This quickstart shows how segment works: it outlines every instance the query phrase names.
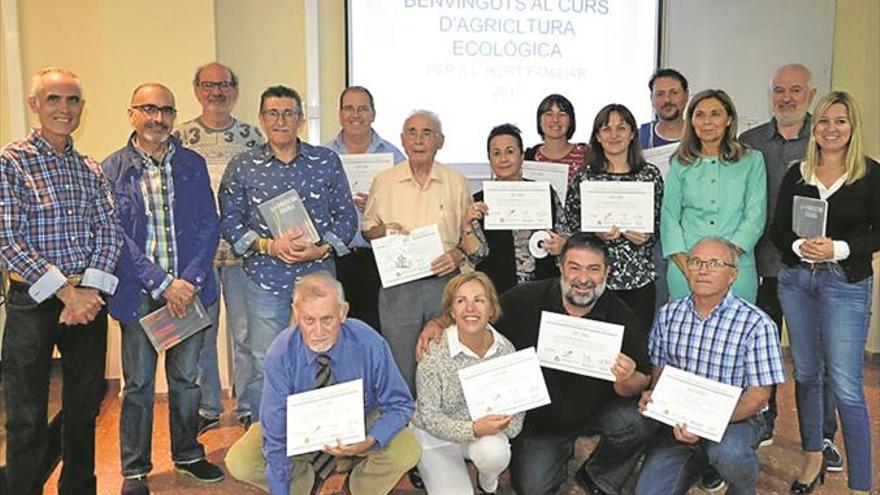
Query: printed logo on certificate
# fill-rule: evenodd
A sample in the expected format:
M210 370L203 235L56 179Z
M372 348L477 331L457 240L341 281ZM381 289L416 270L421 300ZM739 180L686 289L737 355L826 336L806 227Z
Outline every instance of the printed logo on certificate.
M488 207L488 213L484 219L484 229L489 230L536 230L552 228L552 215L550 189L550 182L516 181L485 181L483 185L484 201Z
M362 378L342 383L288 396L286 429L287 435L287 455L292 456L322 450L325 445L335 446L339 441L345 445L359 442L365 439L363 384Z
M458 371L460 381L471 419L475 421L489 414L513 414L543 406L550 403L549 395L534 348L530 347L516 352L495 358L486 360Z
M610 381L616 381L611 370L622 347L624 327L621 325L581 318L544 311L541 317L538 340L537 353L541 366Z
M650 182L606 181L584 181L580 183L581 203L581 232L607 232L615 226L622 231L626 230L646 233L654 233L654 184Z
M371 241L373 251L383 288L387 288L408 282L432 276L431 262L438 257L443 254L443 247L437 224L431 225L411 230L409 234L390 234Z
M651 394L651 401L647 406L643 414L671 426L686 425L687 431L703 438L716 442L720 442L725 432L742 392L741 388L722 383L666 365Z

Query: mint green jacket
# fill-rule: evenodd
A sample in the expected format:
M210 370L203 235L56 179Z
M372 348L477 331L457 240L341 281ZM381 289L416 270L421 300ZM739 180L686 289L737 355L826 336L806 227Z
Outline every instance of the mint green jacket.
M698 240L706 236L715 236L726 238L744 251L739 260L740 272L733 286L734 293L752 303L756 300L758 281L754 255L754 249L765 228L766 222L766 172L762 153L749 149L738 162L728 163L714 157L704 157L689 165L684 165L676 156L671 160L663 200L661 219L661 237L664 257L687 252ZM667 274L670 296L673 300L688 295L690 290L684 275L675 263L669 262Z

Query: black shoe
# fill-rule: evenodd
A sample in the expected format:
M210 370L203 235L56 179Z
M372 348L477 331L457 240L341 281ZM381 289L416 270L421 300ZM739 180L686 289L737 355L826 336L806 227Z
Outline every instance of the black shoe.
M175 470L177 473L190 476L203 483L214 483L222 481L225 476L223 472L220 468L204 459L188 464L175 464Z
M808 494L814 491L818 484L824 484L825 475L827 466L823 457L823 462L820 470L812 481L808 485L797 480L793 482L790 488L790 493L797 495Z
M150 492L149 488L146 475L133 478L125 478L120 493L122 495L149 495Z
M424 489L424 483L420 474L417 468L412 468L408 473L408 477L411 484L416 488L422 490Z
M709 465L703 472L700 479L699 485L702 490L709 493L714 493L718 492L724 488L726 484L716 469Z
M608 495L592 478L586 470L586 466L582 466L576 473L575 478L579 485L583 488L587 495Z
M830 472L839 472L843 470L843 459L840 452L832 440L828 439L824 439L823 446L823 456L826 466L826 470Z
M208 418L200 415L199 418L198 430L197 437L209 430L214 429L219 427L220 418Z
M252 424L252 415L248 414L238 418L238 422L240 427L241 427L246 431L249 429Z

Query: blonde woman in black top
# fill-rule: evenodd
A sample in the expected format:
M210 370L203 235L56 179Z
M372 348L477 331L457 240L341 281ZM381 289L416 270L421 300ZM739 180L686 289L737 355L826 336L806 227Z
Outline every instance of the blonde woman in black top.
M791 494L810 493L824 480L822 394L824 376L828 376L841 421L847 457L848 483L851 493L866 494L871 490L872 482L870 425L863 386L862 364L870 317L872 279L871 254L880 249L880 164L863 155L860 117L857 104L849 93L836 91L822 98L817 104L805 160L789 169L781 184L777 208L771 230L772 240L784 254L778 277L778 294L788 326L793 360L800 434L805 457L799 477L791 485ZM797 196L825 200L827 204L827 221L824 235L811 237L799 236L793 229L793 200Z

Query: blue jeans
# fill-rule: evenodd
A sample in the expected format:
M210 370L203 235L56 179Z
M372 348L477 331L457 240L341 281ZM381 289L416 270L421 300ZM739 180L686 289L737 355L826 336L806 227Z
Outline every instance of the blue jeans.
M62 389L62 468L57 491L60 495L87 495L96 493L95 460L95 424L104 390L104 374L107 333L107 312L102 309L93 321L85 325L70 326L57 323L64 306L57 298L52 297L38 304L28 294L28 285L11 281L6 305L7 314L2 352L2 373L6 418L6 486L0 485L0 492L27 495L42 494L49 446L47 412L52 352L56 344L61 353L61 368L64 385Z
M124 478L148 474L152 469L151 456L155 375L158 356L139 323L129 324L123 323L121 344L124 385L120 421L120 437L121 473ZM201 331L165 351L165 365L169 395L169 427L171 439L171 455L175 464L189 464L205 458L204 448L196 439L198 431L198 408L200 400L200 392L198 382L198 357L203 344L205 331ZM145 294L140 304L138 315L142 316L164 305L164 301L155 301Z
M215 268L215 275L222 291L226 310L225 322L228 335L231 339L234 353L233 368L233 392L238 399L235 414L239 418L251 415L253 407L242 395L252 372L251 352L247 345L247 303L246 296L247 278L240 264ZM205 332L204 345L199 358L200 376L199 380L202 396L199 414L206 418L219 418L223 411L216 342L219 325L219 311L220 307L219 302L208 309L214 325Z
M524 432L511 441L512 455L510 465L512 485L519 494L539 495L555 493L565 479L566 463L573 453L574 442L580 434L591 435L596 434L600 435L599 443L584 467L590 476L606 493L618 494L634 468L647 442L657 429L657 423L642 416L638 411L635 399L617 399L603 407L588 423L584 431L566 435L558 435Z
M746 421L729 424L720 443L702 439L694 444L688 444L677 441L672 434L672 429L666 426L648 453L642 468L636 488L636 495L684 495L708 464L715 468L728 485L727 495L748 495L755 494L759 471L759 464L756 450L765 427L764 414L758 414Z
M261 288L252 281L248 280L246 287L248 332L246 342L251 354L252 370L250 376L239 397L239 401L249 404L252 411L251 415L254 422L259 421L259 412L263 386L263 367L266 354L270 346L280 332L291 325L292 304L292 293L274 294Z
M849 489L870 491L872 483L870 429L863 384L863 359L869 324L872 281L871 277L851 283L846 280L844 272L838 267L815 271L800 267L795 268L783 267L778 273L779 296L788 325L796 386L796 401L803 449L809 453L823 450L823 383L826 373L836 402L842 428L847 460Z
M778 296L778 282L777 277L771 277L763 276L759 284L756 303L775 323L781 340L782 336L783 320L782 308ZM823 391L824 416L823 433L824 438L834 441L837 429L837 420L836 407L827 374ZM777 385L772 385L771 394L765 414L767 421L769 432L772 435L778 413L776 399Z

